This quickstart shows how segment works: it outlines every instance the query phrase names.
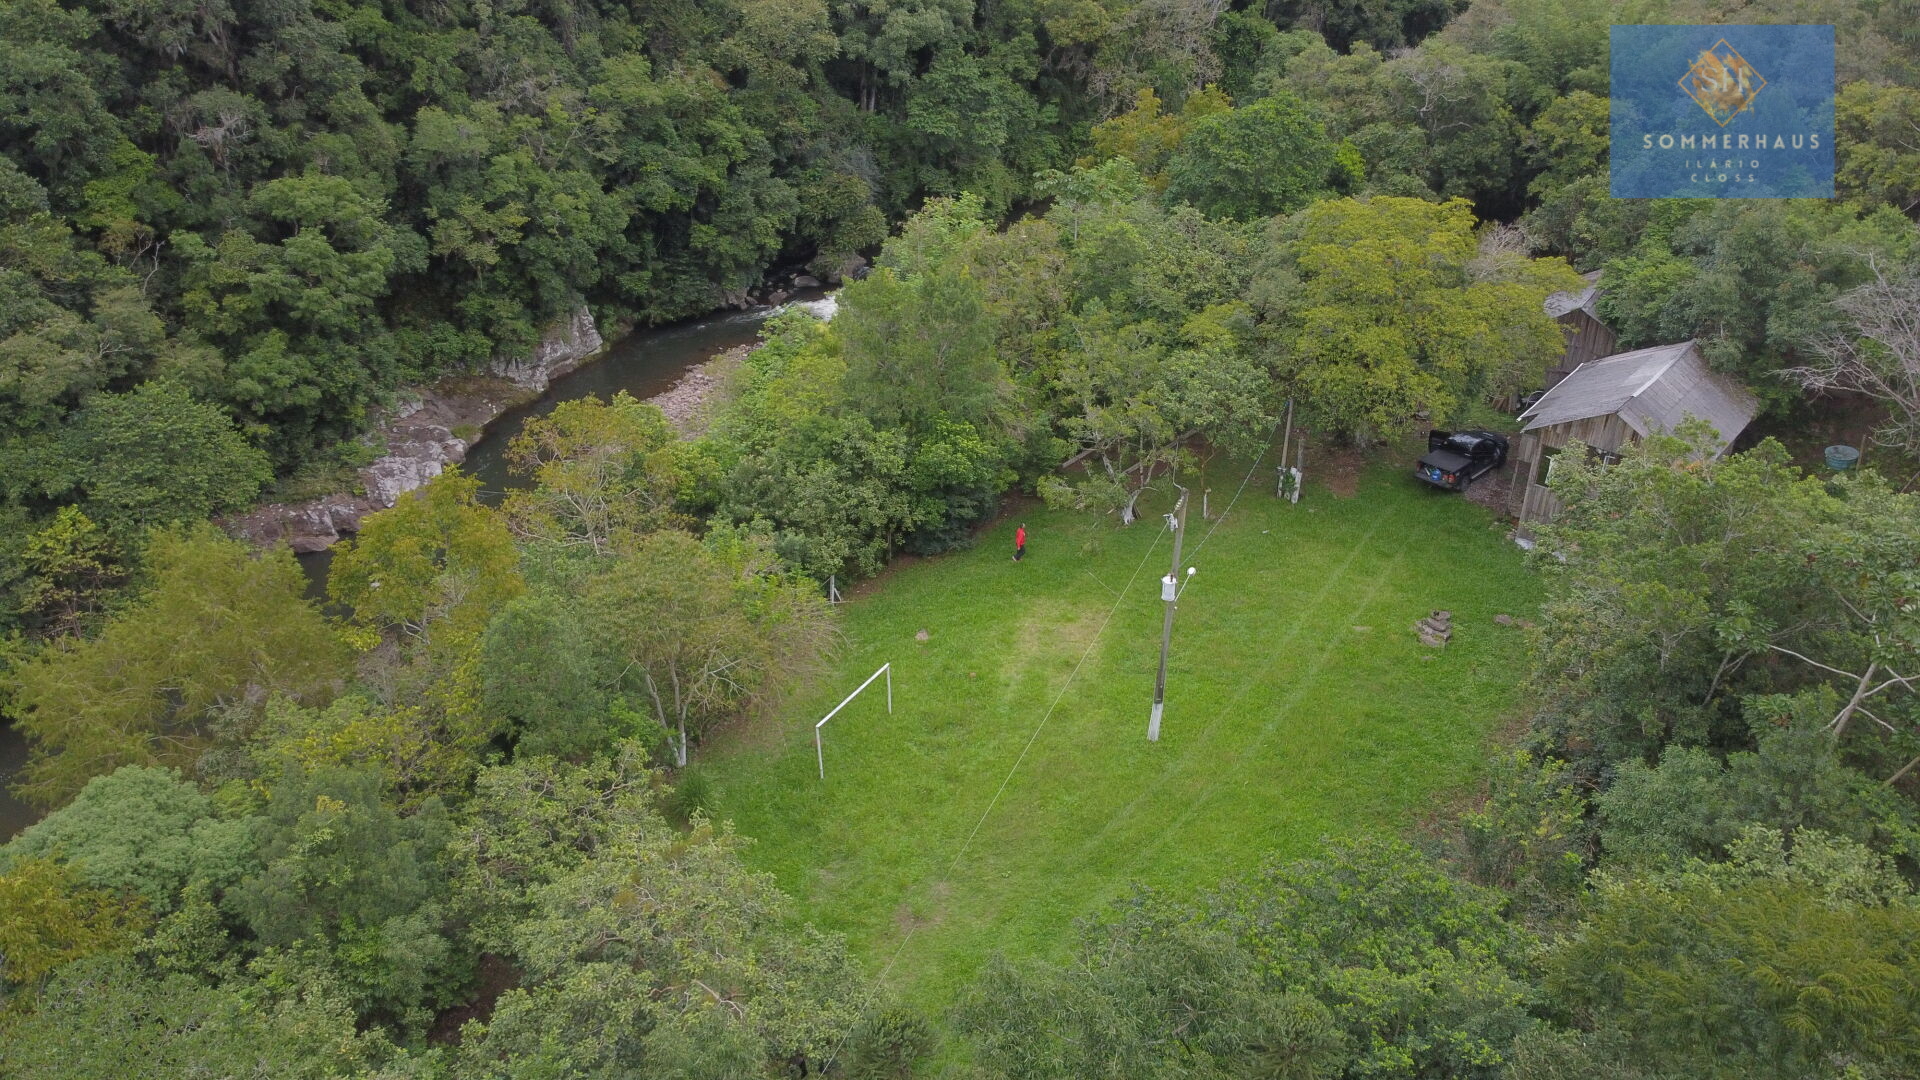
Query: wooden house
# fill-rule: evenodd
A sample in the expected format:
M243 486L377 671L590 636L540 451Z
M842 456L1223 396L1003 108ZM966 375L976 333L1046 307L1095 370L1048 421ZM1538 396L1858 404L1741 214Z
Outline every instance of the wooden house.
M1546 485L1559 450L1576 440L1604 458L1615 457L1625 448L1653 434L1671 432L1690 416L1706 421L1719 433L1723 449L1741 434L1759 410L1757 399L1735 380L1711 369L1694 341L1621 353L1580 364L1520 417L1525 425L1512 454L1515 470L1508 509L1518 520L1522 536L1529 525L1551 520L1560 504Z
M1562 325L1565 341L1564 352L1547 366L1542 386L1550 390L1581 364L1613 355L1617 349L1617 337L1597 316L1597 301L1601 291L1599 285L1601 271L1595 270L1582 276L1588 284L1580 291L1553 293L1544 302L1546 313Z

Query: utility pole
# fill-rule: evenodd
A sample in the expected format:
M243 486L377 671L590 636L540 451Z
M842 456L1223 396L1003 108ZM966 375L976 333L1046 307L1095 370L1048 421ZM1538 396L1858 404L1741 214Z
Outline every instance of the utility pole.
M1284 498L1288 496L1288 484L1289 480L1287 463L1293 426L1294 402L1292 398L1288 398L1282 445L1277 471L1279 475L1276 491L1276 497Z
M1180 487L1180 494L1173 512L1167 515L1173 536L1171 569L1162 580L1162 596L1165 604L1162 645L1148 732L1149 742L1158 741L1164 702L1168 654L1179 585L1180 556L1186 516L1187 490Z

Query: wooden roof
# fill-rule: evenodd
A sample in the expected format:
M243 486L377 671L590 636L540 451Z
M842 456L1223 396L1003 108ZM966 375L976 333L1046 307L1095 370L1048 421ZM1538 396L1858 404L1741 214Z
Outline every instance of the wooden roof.
M1594 270L1582 276L1588 284L1585 289L1568 292L1557 292L1548 296L1544 302L1545 311L1550 317L1558 319L1578 309L1597 319L1596 303L1600 294L1599 283L1602 271Z
M1708 367L1694 341L1624 352L1580 365L1522 415L1528 431L1615 413L1640 437L1676 429L1688 415L1707 421L1728 444L1746 428L1758 411L1758 400L1735 380Z

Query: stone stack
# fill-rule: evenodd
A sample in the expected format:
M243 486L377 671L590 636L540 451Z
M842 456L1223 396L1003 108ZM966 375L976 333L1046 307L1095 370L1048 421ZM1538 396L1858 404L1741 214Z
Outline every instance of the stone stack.
M1436 648L1443 648L1451 638L1452 630L1452 616L1449 610L1433 610L1429 616L1418 621L1414 627L1423 645Z

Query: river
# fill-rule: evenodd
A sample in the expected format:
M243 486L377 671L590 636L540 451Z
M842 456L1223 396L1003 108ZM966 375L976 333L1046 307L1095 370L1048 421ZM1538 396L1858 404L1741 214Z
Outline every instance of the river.
M762 325L775 314L793 305L827 317L835 303L819 289L801 290L789 305L715 314L709 317L633 332L612 345L602 357L554 381L539 399L510 410L492 422L468 453L463 470L480 480L483 500L496 503L509 488L525 486L526 481L509 473L504 449L529 419L546 415L560 402L594 394L606 400L622 390L644 401L667 391L688 371L723 351L758 341Z
M4 841L37 820L40 815L32 808L13 796L11 787L27 758L28 748L25 736L11 725L0 725L0 843Z
M511 488L525 486L526 480L508 471L505 448L530 419L546 415L561 402L592 394L606 399L623 390L642 400L664 393L693 368L721 352L757 341L763 324L774 315L793 306L830 319L835 306L833 298L822 289L803 289L786 305L728 312L632 332L610 346L602 357L552 382L542 397L504 412L490 424L470 449L462 468L481 482L481 501L496 505ZM333 557L332 549L298 555L309 582L309 598L324 601L326 579Z
M623 390L643 400L666 391L693 367L728 349L755 342L765 321L785 308L762 307L743 311L716 313L706 317L632 332L613 344L602 357L553 382L542 397L504 413L491 424L471 448L463 468L481 481L483 500L495 504L509 489L526 483L508 472L504 447L529 419L545 415L562 401L594 394L606 399ZM10 726L0 726L0 842L39 819L39 814L13 797L8 786L25 763L28 748L24 736ZM325 581L334 554L329 550L298 556L309 580L308 597L324 601ZM791 304L830 318L834 301L822 289L801 290Z

